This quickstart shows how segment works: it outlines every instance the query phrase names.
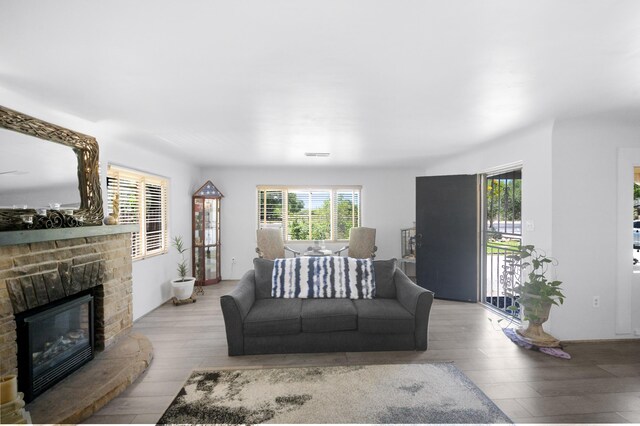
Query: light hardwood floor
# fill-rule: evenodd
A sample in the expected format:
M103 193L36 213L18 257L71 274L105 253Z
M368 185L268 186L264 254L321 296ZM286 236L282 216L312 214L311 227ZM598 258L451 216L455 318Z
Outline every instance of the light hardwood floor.
M429 348L426 352L384 352L271 355L228 357L219 297L232 289L236 281L224 281L218 285L206 287L206 295L200 297L196 304L177 306L167 303L136 322L133 328L149 337L153 344L155 354L151 366L132 386L89 419L86 423L155 423L173 399L193 369L223 367L304 366L452 361L508 415L517 423L640 423L640 340L625 342L567 344L564 349L572 355L572 360L562 360L537 352L525 350L510 342L489 318L497 318L481 305L435 300L430 319Z

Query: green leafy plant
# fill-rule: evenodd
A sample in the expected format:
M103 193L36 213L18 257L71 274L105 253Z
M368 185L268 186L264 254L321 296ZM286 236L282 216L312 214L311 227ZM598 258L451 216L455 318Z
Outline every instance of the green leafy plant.
M181 261L178 262L177 269L180 279L180 281L186 281L186 277L188 273L188 265L187 260L185 257L185 252L189 251L184 245L183 241L182 236L176 236L172 239L171 244L181 255Z
M519 251L506 257L503 267L503 275L502 279L506 294L519 304L525 307L524 320L535 321L540 319L538 314L543 306L551 304L556 305L563 304L565 297L560 286L563 282L556 280L549 280L546 276L551 266L557 266L557 260L547 257L545 252L537 249L532 245L526 245L521 247ZM515 304L506 308L516 316L519 307Z

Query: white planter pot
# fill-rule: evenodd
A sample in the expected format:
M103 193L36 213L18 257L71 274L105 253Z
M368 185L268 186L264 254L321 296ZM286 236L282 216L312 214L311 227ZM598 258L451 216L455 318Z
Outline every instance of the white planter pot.
M182 300L187 299L191 297L193 292L195 281L195 277L186 277L184 281L179 278L171 280L174 295L177 299Z

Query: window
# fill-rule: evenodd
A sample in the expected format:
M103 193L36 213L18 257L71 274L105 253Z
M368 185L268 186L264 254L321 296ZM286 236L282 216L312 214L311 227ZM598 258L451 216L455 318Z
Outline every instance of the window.
M361 207L360 200L361 187L332 187L324 188L274 187L258 186L258 224L259 228L272 227L282 229L284 240L291 241L324 240L334 241L339 240L348 240L350 228L360 226Z
M107 179L107 201L108 214L112 214L115 200L119 206L119 224L140 224L140 232L132 232L132 259L138 259L153 255L168 252L168 241L167 196L168 180L157 176L149 175L109 165Z

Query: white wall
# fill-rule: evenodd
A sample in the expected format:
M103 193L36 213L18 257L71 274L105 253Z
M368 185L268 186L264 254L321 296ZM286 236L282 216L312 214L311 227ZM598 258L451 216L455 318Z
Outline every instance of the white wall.
M632 330L640 328L640 316L637 302L640 298L640 276L632 273L632 212L633 164L628 165L628 181L623 186L618 184L618 151L622 148L640 148L640 128L636 121L630 123L615 116L594 116L556 121L553 133L553 241L554 254L560 262L558 273L563 284L567 298L564 307L554 310L554 329L560 338L577 339L603 339L633 337ZM627 297L617 298L618 285L626 287ZM593 296L600 296L601 308L593 308ZM619 199L626 202L626 212L619 212ZM617 316L624 313L625 319L616 330ZM626 245L626 250L619 254L618 239ZM619 214L624 218L622 223L618 220ZM636 153L636 161L640 160Z
M100 148L101 168L100 172L103 190L103 199L106 200L106 183L107 167L110 163L144 172L169 178L169 221L170 239L177 235L182 235L188 247L191 243L191 196L197 188L197 168L164 155L151 152L147 150L105 137L98 140ZM134 320L149 312L172 297L170 280L177 276L176 267L179 257L175 249L170 248L169 253L133 261L133 308ZM188 265L192 261L188 256Z
M522 211L523 221L533 221L534 231L523 229L523 238L527 244L534 244L551 254L552 245L551 230L551 186L552 180L551 157L551 141L552 123L548 122L506 136L460 155L438 160L427 165L423 175L472 174L482 173L493 168L518 162L522 163L523 180L522 185Z
M377 259L386 259L400 256L400 229L412 226L415 219L415 177L419 171L403 169L301 168L271 168L243 167L223 168L215 167L202 170L200 184L210 179L224 195L221 205L221 274L223 279L237 279L245 272L253 267L252 259L256 257L257 199L256 186L261 185L362 185L362 225L376 228ZM309 243L289 244L292 248L306 249ZM343 243L328 244L329 248L339 248ZM232 258L236 258L237 264L232 264Z

